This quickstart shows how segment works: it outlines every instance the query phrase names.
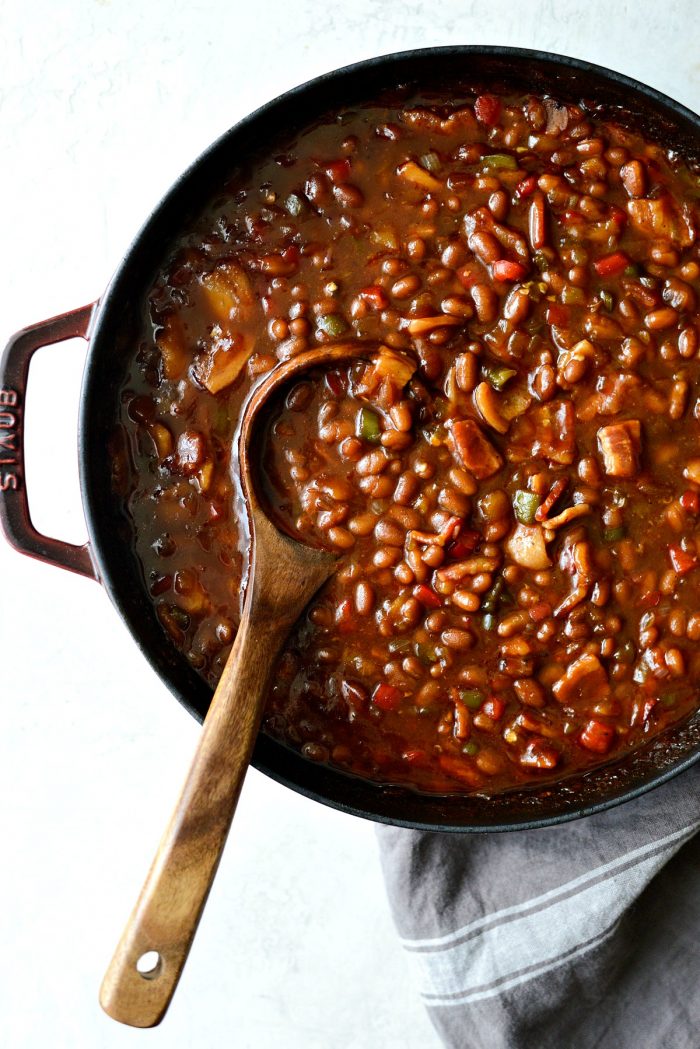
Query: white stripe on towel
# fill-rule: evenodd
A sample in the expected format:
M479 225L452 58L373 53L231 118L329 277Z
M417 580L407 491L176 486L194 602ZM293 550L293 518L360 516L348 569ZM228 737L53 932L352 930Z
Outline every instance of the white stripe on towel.
M432 940L404 941L418 969L421 991L428 1006L449 1005L488 998L525 982L600 944L611 935L625 911L667 861L700 827L700 821L631 852L539 897L486 916L446 936Z

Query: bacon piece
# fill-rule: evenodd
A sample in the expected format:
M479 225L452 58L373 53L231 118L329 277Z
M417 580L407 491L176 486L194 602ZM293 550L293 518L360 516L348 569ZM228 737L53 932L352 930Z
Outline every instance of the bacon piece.
M600 428L597 433L598 443L605 471L611 477L629 478L633 477L637 474L639 467L639 456L641 445L641 425L639 420L632 419Z
M553 462L565 465L572 464L576 454L574 407L570 401L559 401L555 400L532 409L513 423L512 440L508 455L511 461L523 461L529 458L545 458Z
M390 384L397 392L401 391L410 380L417 368L417 364L415 360L386 346L381 346L378 354L364 372L361 379L356 388L357 394L362 397L369 397L375 395L384 382Z
M441 769L451 777L463 782L468 786L476 789L482 786L484 781L478 770L470 763L468 759L461 759L448 754L441 754L438 758L438 763Z
M474 112L477 120L489 127L495 126L499 122L501 114L501 101L497 96L490 94L482 94L475 99L474 108Z
M461 107L454 110L444 117L434 110L426 107L417 106L411 109L405 110L400 114L400 119L410 127L442 134L452 134L458 132L474 132L477 128L477 122L471 109L467 107Z
M638 232L650 239L666 238L677 246L683 248L689 247L694 243L696 235L691 219L684 213L679 213L668 195L654 199L646 198L633 199L627 202L628 215L632 224Z
M586 697L589 702L606 692L608 687L608 679L604 668L595 654L586 652L568 666L565 672L552 686L552 692L555 698L561 703L565 703L576 694L581 695L584 690Z
M568 106L560 104L549 98L544 99L544 105L547 116L547 124L545 130L546 135L557 135L566 129L569 123L570 116Z
M451 426L448 442L453 455L479 480L485 479L496 473L503 466L503 460L498 452L484 435L479 426L473 419L455 420Z
M551 530L555 530L568 524L572 521L591 512L591 506L587 503L579 503L566 508L557 515L549 519L545 522L545 526Z
M613 743L616 734L616 730L613 726L591 719L586 725L579 737L579 742L587 749L595 753L604 754L608 753Z
M580 405L577 411L577 417L584 422L590 421L596 414L603 415L616 415L622 411L627 400L631 399L642 383L638 375L628 372L622 372L615 374L608 374L598 380L598 390Z
M549 492L543 501L537 509L535 515L536 522L545 522L551 509L566 489L568 485L568 478L561 478L554 482Z
M550 769L555 768L560 758L559 752L552 746L548 744L543 740L532 740L527 746L519 758L520 764L527 768L546 769Z

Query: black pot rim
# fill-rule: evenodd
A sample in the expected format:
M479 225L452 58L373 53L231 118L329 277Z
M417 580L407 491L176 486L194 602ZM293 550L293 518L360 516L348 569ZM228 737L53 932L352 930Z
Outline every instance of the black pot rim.
M221 135L182 173L150 214L128 248L99 303L92 328L82 387L79 426L79 465L82 495L92 555L101 581L147 660L182 704L200 722L202 714L190 697L169 679L164 660L144 643L111 565L109 551L97 528L104 511L91 480L95 460L87 439L94 410L93 397L98 396L101 375L95 347L109 343L113 316L119 316L131 261L154 233L172 202L222 150L232 138L250 130L281 107L302 98L315 89L381 69L390 70L410 62L438 61L449 58L511 60L514 65L532 62L551 69L552 75L570 72L610 83L629 93L630 100L640 99L692 127L700 140L700 117L688 108L655 89L618 72L584 60L537 50L493 45L452 45L395 52L360 61L331 71L295 87L260 106ZM254 753L253 766L282 784L307 797L354 816L406 828L445 832L489 832L544 828L603 811L636 798L694 765L700 758L700 738L694 752L670 763L646 780L586 805L572 799L551 815L500 819L471 822L456 821L448 815L441 821L420 818L419 810L430 795L361 781L338 770L317 766L261 733ZM465 795L439 796L447 807L465 799ZM416 806L416 817L403 815L400 808L412 805ZM600 774L599 767L576 782L583 782ZM365 799L368 792L378 800L373 808ZM494 799L485 799L483 805L491 808ZM386 798L398 798L397 804L386 803ZM543 788L534 787L533 796Z

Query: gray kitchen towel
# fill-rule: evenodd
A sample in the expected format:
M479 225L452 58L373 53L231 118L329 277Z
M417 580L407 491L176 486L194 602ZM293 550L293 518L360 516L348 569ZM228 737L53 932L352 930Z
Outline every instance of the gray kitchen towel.
M384 875L396 926L417 972L418 985L433 1024L447 1047L466 1049L700 1049L700 764L646 795L608 811L557 827L500 834L447 835L384 827L378 829Z

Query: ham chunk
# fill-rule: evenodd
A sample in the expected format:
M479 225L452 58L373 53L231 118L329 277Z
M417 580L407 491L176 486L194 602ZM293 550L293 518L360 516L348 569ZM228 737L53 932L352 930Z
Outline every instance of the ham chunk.
M598 443L605 471L609 476L623 478L635 477L639 469L639 456L641 445L641 425L639 420L632 419L600 428L597 433Z
M519 462L531 458L544 458L562 465L568 465L573 462L576 454L575 427L575 417L573 405L570 401L559 401L555 400L532 409L516 420L513 427L511 444L508 454L509 460Z
M496 473L504 463L498 452L484 435L478 424L472 419L456 420L452 425L448 442L453 455L479 480L485 479Z
M585 698L588 702L595 701L607 693L608 687L607 675L603 666L596 655L586 652L571 663L563 674L552 686L552 693L559 703L567 703L574 698Z

